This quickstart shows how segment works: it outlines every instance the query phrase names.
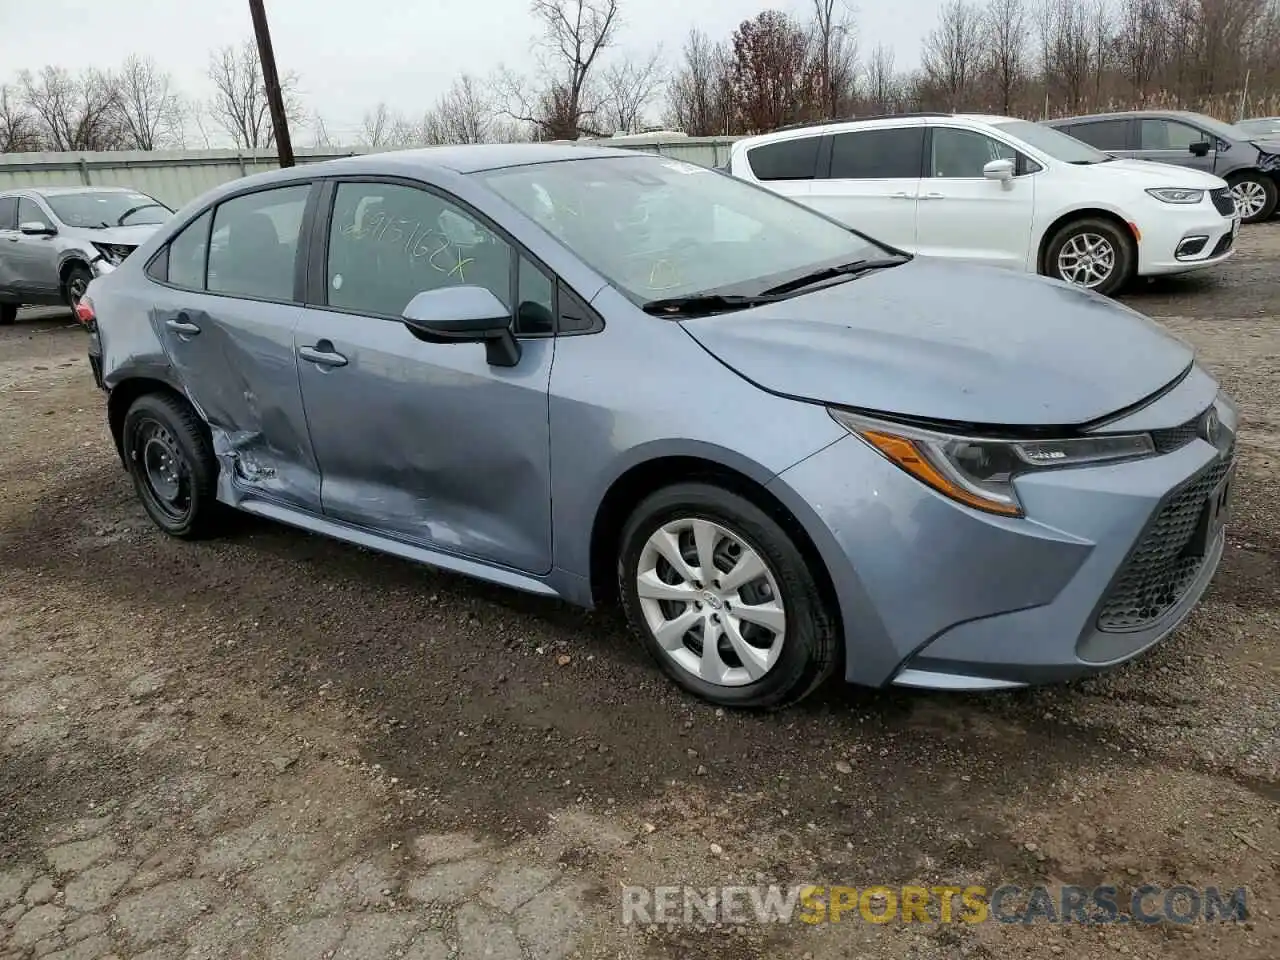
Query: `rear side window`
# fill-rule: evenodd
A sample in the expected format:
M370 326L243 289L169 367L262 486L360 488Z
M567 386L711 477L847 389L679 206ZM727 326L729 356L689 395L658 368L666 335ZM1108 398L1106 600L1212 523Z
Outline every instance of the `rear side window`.
M16 215L17 207L17 199L13 197L4 197L0 199L0 230L12 230L16 229L17 223Z
M231 199L219 205L215 212L208 258L207 289L212 292L262 299L288 301L294 298L296 260L301 224L311 185L301 184L260 191Z
M186 227L170 242L167 260L167 279L169 283L186 288L200 290L204 288L209 233L212 214L207 211Z
M747 160L752 172L757 179L763 181L794 180L812 180L816 173L820 137L804 137L766 144L749 150L747 154Z
M922 174L924 127L904 127L900 128L865 130L839 134L833 139L830 179L887 179L920 178Z
M1065 128L1063 132L1102 151L1124 150L1129 148L1128 139L1129 121L1124 119L1113 119L1078 124Z

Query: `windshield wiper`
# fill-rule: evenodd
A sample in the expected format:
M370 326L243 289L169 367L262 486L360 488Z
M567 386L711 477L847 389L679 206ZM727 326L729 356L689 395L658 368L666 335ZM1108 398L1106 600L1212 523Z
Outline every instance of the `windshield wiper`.
M766 295L752 296L712 294L703 294L654 300L642 304L641 309L648 313L656 315L687 316L712 314L748 308L774 302L778 297Z
M851 278L869 271L901 265L909 260L908 255L884 258L855 260L849 263L817 269L811 272L769 288L762 292L762 296L778 296L787 294L821 282L842 277Z

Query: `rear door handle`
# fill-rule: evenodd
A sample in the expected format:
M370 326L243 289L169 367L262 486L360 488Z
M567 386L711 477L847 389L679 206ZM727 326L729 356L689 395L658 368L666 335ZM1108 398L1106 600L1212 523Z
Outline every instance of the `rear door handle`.
M931 192L923 195L921 199L931 200L934 199L944 199L945 195L935 192Z
M893 199L913 199L915 196L904 191L889 193L889 197Z
M199 326L189 321L185 313L175 318L170 318L165 321L166 328L182 336L191 336L198 335L201 331Z
M338 367L345 366L348 362L347 358L333 349L332 343L327 340L321 340L316 345L302 346L298 349L299 356L313 363L327 367Z

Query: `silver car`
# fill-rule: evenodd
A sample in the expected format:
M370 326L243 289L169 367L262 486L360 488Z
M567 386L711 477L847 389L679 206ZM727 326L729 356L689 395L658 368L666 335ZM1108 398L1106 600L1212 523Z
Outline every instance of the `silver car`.
M116 266L173 214L170 208L151 196L123 187L47 187L0 191L0 324L13 323L20 305L76 305L94 274L91 266L98 257Z

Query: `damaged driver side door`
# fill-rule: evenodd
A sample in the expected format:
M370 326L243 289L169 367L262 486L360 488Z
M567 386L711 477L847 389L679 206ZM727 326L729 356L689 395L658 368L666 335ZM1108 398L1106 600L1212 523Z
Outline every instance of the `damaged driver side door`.
M184 228L147 270L161 284L153 299L152 324L190 399L208 421L220 467L219 498L237 505L247 500L264 499L320 513L320 480L303 411L293 339L302 312L298 302L300 238L312 186L306 183L255 191L225 200Z

